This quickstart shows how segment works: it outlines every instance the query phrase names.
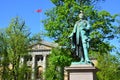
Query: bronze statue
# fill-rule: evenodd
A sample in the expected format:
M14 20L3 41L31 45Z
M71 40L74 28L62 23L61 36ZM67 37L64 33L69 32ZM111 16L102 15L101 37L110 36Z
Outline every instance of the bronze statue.
M88 21L84 19L84 16L83 11L80 11L79 17L80 19L75 23L74 28L72 32L69 37L71 39L72 43L72 48L75 52L76 54L80 59L80 64L81 62L84 63L90 63L90 61L88 55L89 41L90 40L89 35L91 26L90 25Z

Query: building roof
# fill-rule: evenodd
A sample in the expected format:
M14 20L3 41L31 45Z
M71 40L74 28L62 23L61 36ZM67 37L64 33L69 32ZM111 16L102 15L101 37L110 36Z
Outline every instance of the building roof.
M56 43L44 41L39 41L41 42L35 43L30 46L32 51L47 50L51 50L53 48L58 46L58 44Z
M50 47L57 47L58 45L59 44L52 42L42 41L39 43Z

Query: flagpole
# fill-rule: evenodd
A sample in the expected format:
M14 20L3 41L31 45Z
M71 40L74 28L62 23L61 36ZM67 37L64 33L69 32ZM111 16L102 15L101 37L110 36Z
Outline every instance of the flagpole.
M42 12L41 14L42 10L43 9L38 9L35 11L39 14L40 18L40 29L41 39L44 40L43 35L43 28L41 23L42 17Z
M42 12L40 15L40 23L41 33L41 37L44 41L43 31L43 28L41 20L42 20Z

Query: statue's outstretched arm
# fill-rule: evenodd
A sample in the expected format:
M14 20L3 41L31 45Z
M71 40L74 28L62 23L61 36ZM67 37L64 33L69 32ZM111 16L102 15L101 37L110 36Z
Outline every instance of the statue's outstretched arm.
M75 25L72 32L69 36L70 39L74 34L75 32L76 34L77 24L75 24Z

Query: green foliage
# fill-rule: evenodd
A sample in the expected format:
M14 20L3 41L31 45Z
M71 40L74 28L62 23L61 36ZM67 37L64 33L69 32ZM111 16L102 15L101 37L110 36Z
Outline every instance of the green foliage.
M26 62L21 63L21 58L23 58L28 54L30 47L29 47L33 41L36 42L36 41L40 41L41 39L37 36L32 37L31 38L30 33L26 25L25 26L25 22L21 20L17 17L13 19L12 19L10 24L8 28L6 28L4 32L0 32L0 45L1 43L0 50L0 54L2 59L1 60L1 67L3 67L1 72L2 76L2 79L5 80L19 80L23 79L26 80L26 76L25 78L26 73L30 72L30 70L28 70L27 65L28 64L23 64ZM12 67L9 67L11 63Z
M65 66L69 66L71 63L72 58L71 58L69 50L61 48L55 48L52 50L52 54L49 55L48 62L49 60L47 68L45 75L46 75L46 80L63 80L64 76L61 77L61 75L65 74L63 73L65 72L61 70L63 70Z
M29 41L29 35L30 37L29 33L30 34L25 25L25 22L23 21L19 22L21 21L17 18L16 18L12 20L9 26L6 30L7 38L7 42L10 42L8 43L8 47L7 51L9 52L9 56L10 62L13 66L11 67L13 67L12 71L13 77L14 79L18 79L20 75L19 76L20 62L20 58L21 58L28 53ZM24 75L26 74L24 73L23 73Z
M8 59L8 52L6 50L8 46L7 47L6 38L6 34L5 36L4 31L0 33L0 70L1 68L0 72L1 73L1 77L3 77L3 79L9 78L10 74L8 73L9 71L8 63L11 61ZM3 67L1 67L1 66L2 66Z
M106 1L104 0L69 0L69 2L73 1L78 3L80 6L85 5L94 5L99 2L102 1ZM68 1L66 0L51 0L53 4L57 6L64 5L64 2Z
M97 66L100 70L97 74L99 79L97 80L120 80L120 75L119 77L120 72L119 65L120 67L120 63L119 59L116 58L116 56L108 54L106 54L103 56L99 55L99 59L98 60L99 64Z
M23 65L20 67L18 73L19 71L18 76L19 74L18 79L19 80L24 79L25 80L29 80L27 77L29 76L26 74L32 73L32 69L28 68L28 66L24 64L25 65Z
M54 48L52 51L53 54L50 54L50 56L49 60L51 61L50 64L55 64L53 65L60 66L58 65L63 66L70 65L71 59L72 58L68 59L66 58L70 57L70 54L69 50L62 48ZM50 58L53 57L55 58Z

